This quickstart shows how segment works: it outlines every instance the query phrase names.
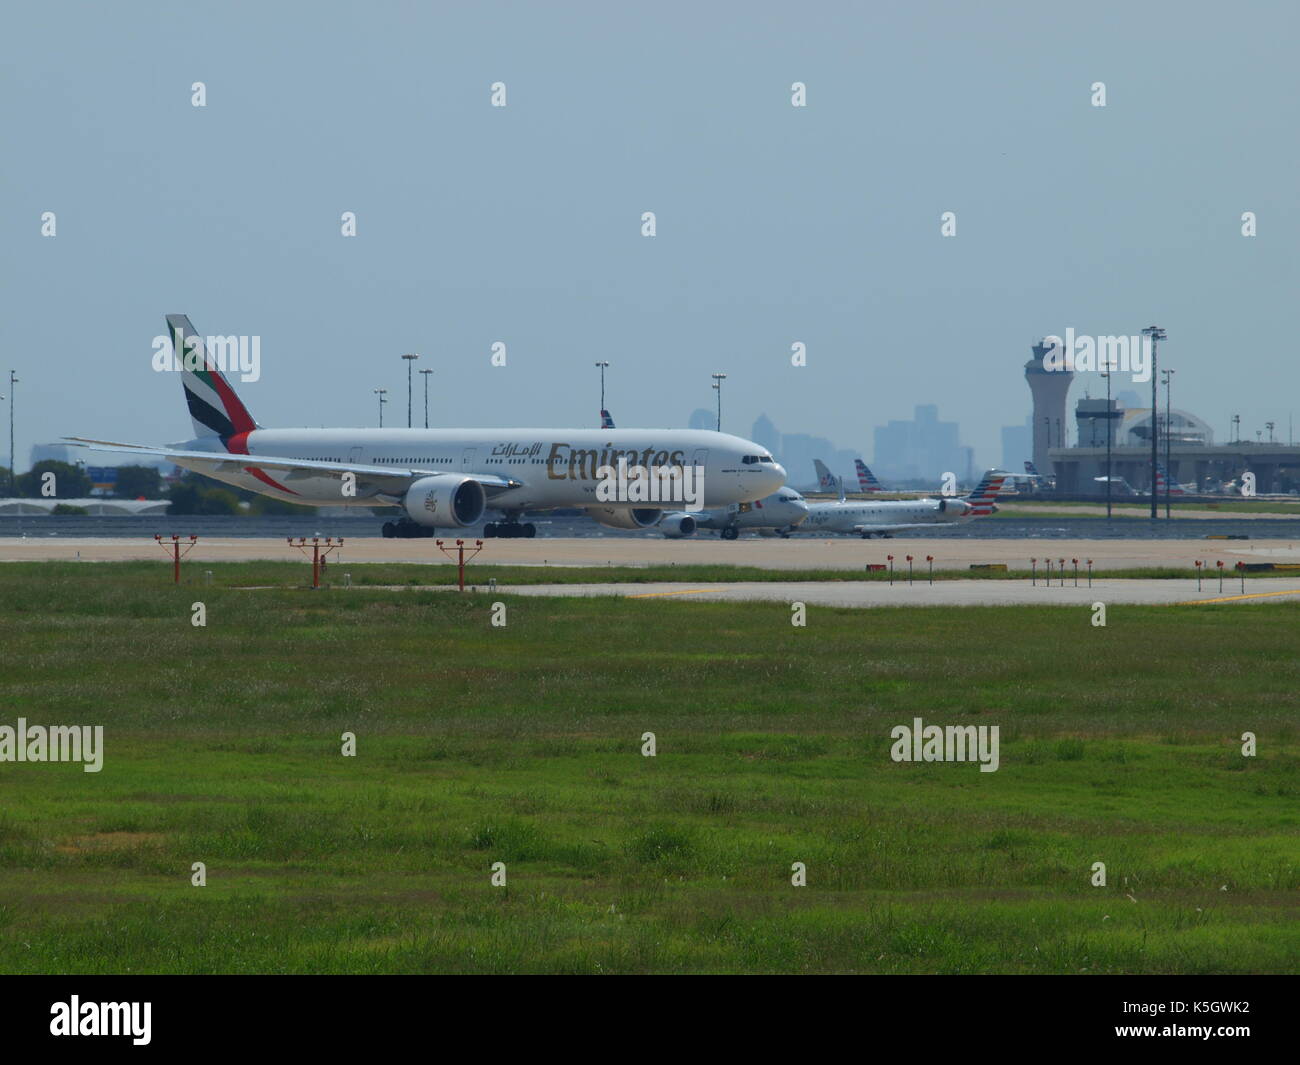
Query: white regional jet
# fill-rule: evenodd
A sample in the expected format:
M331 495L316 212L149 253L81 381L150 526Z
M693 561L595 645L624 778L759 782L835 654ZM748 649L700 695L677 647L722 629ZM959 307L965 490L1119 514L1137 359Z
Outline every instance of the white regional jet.
M738 503L722 508L692 512L682 511L665 512L657 527L667 539L691 538L698 529L719 530L723 539L734 540L741 529L753 529L764 535L789 536L790 531L807 516L808 506L801 494L787 487L782 487L770 495L750 503ZM601 409L602 427L612 428L614 424L610 411Z
M809 505L798 491L784 487L774 493L752 503L733 504L726 507L694 513L675 511L665 514L658 527L665 537L674 539L692 536L697 529L717 529L723 539L734 540L742 529L754 529L765 535L777 535L785 537L807 517Z
M786 472L760 445L728 434L699 430L649 429L268 429L258 426L184 315L167 315L173 351L194 428L194 438L172 446L154 447L80 438L68 438L95 451L164 456L186 469L275 498L309 506L391 506L399 512L398 520L384 525L384 536L432 536L434 528L461 528L477 525L489 509L504 514L505 523L486 525L485 536L535 536L535 527L518 521L523 511L582 506L602 526L620 529L652 528L665 510L681 509L681 501L620 505L597 501L598 470L626 457L628 465L702 469L702 506L717 508L762 499L785 484Z
M888 537L899 531L921 528L937 524L957 522L992 513L996 497L1006 476L1002 471L991 470L986 473L972 493L964 499L952 497L889 501L845 501L808 504L809 515L798 528L799 532L856 534L866 539L873 535Z

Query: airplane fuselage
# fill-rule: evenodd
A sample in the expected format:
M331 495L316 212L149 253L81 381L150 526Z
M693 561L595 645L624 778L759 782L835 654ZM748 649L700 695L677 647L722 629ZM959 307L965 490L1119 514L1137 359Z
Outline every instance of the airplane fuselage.
M782 489L762 499L751 503L742 503L714 510L707 510L695 516L698 528L719 530L727 528L746 529L787 529L798 526L807 516L809 506L799 494L789 489Z
M377 505L376 490L342 496L338 474L312 470L264 471L262 476L239 467L259 455L393 468L395 478L413 471L487 476L518 481L520 485L494 494L489 508L504 511L595 505L599 471L624 459L629 467L698 467L703 470L701 506L720 507L759 500L784 484L785 472L760 445L731 435L704 430L654 429L257 429L240 437L237 456L229 454L213 439L195 439L176 446L181 450L214 451L214 461L176 459L180 465L224 482L287 501L308 505ZM660 509L683 509L680 502L633 504Z
M968 519L971 515L971 507L959 498L925 499L915 500L882 501L874 502L834 502L808 503L808 516L798 527L798 532L817 532L850 533L863 526L877 526L951 523Z

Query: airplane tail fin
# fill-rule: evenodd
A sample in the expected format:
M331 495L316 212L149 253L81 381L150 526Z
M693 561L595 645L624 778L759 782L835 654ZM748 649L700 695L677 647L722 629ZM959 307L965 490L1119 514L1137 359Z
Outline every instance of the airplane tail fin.
M600 411L601 423L600 427L603 429L612 429L616 428L614 421L608 410L603 409Z
M818 485L820 490L827 491L837 491L842 502L845 498L843 479L834 476L820 459L815 459L814 464L818 477Z
M1034 463L1029 460L1025 460L1024 465L1025 473L1031 476L1036 477L1041 476Z
M883 491L883 487L875 476L859 457L855 462L861 491L869 494Z
M985 473L976 487L965 500L972 506L972 516L986 516L993 513L996 498L1006 478L1006 474L999 470L990 470Z
M174 364L180 368L184 393L197 438L220 438L224 445L234 436L260 428L232 388L220 367L221 356L231 350L227 347L222 351L209 350L203 337L196 334L186 315L167 315L166 319L173 347ZM233 338L215 338L223 345L233 342L237 346L241 340Z
M1163 463L1157 462L1156 469L1156 495L1185 495L1187 490L1175 482L1169 483L1167 471Z
M818 478L818 486L820 490L826 491L833 490L835 479L823 462L819 459L814 459L814 465Z

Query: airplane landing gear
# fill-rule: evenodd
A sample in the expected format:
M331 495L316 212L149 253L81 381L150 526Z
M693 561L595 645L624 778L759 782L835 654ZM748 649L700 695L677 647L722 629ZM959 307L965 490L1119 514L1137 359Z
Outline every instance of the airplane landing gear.
M721 531L721 537L726 540L735 540L738 536L738 529L733 526L728 526Z
M536 538L536 526L531 523L520 523L516 521L498 523L487 523L484 528L484 538Z
M431 538L435 536L435 528L418 525L406 518L402 518L395 522L384 522L381 531L383 538Z

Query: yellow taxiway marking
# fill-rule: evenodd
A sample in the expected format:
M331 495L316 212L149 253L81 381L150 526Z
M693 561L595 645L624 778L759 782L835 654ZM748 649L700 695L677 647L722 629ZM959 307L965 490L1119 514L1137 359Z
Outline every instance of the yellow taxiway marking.
M1287 595L1300 594L1300 589L1241 594L1209 599L1183 602L1177 605L1201 605Z
M692 594L698 594L716 591L716 589L710 588L706 589L684 590L653 593L646 593L635 595L627 596L627 598L635 599Z

